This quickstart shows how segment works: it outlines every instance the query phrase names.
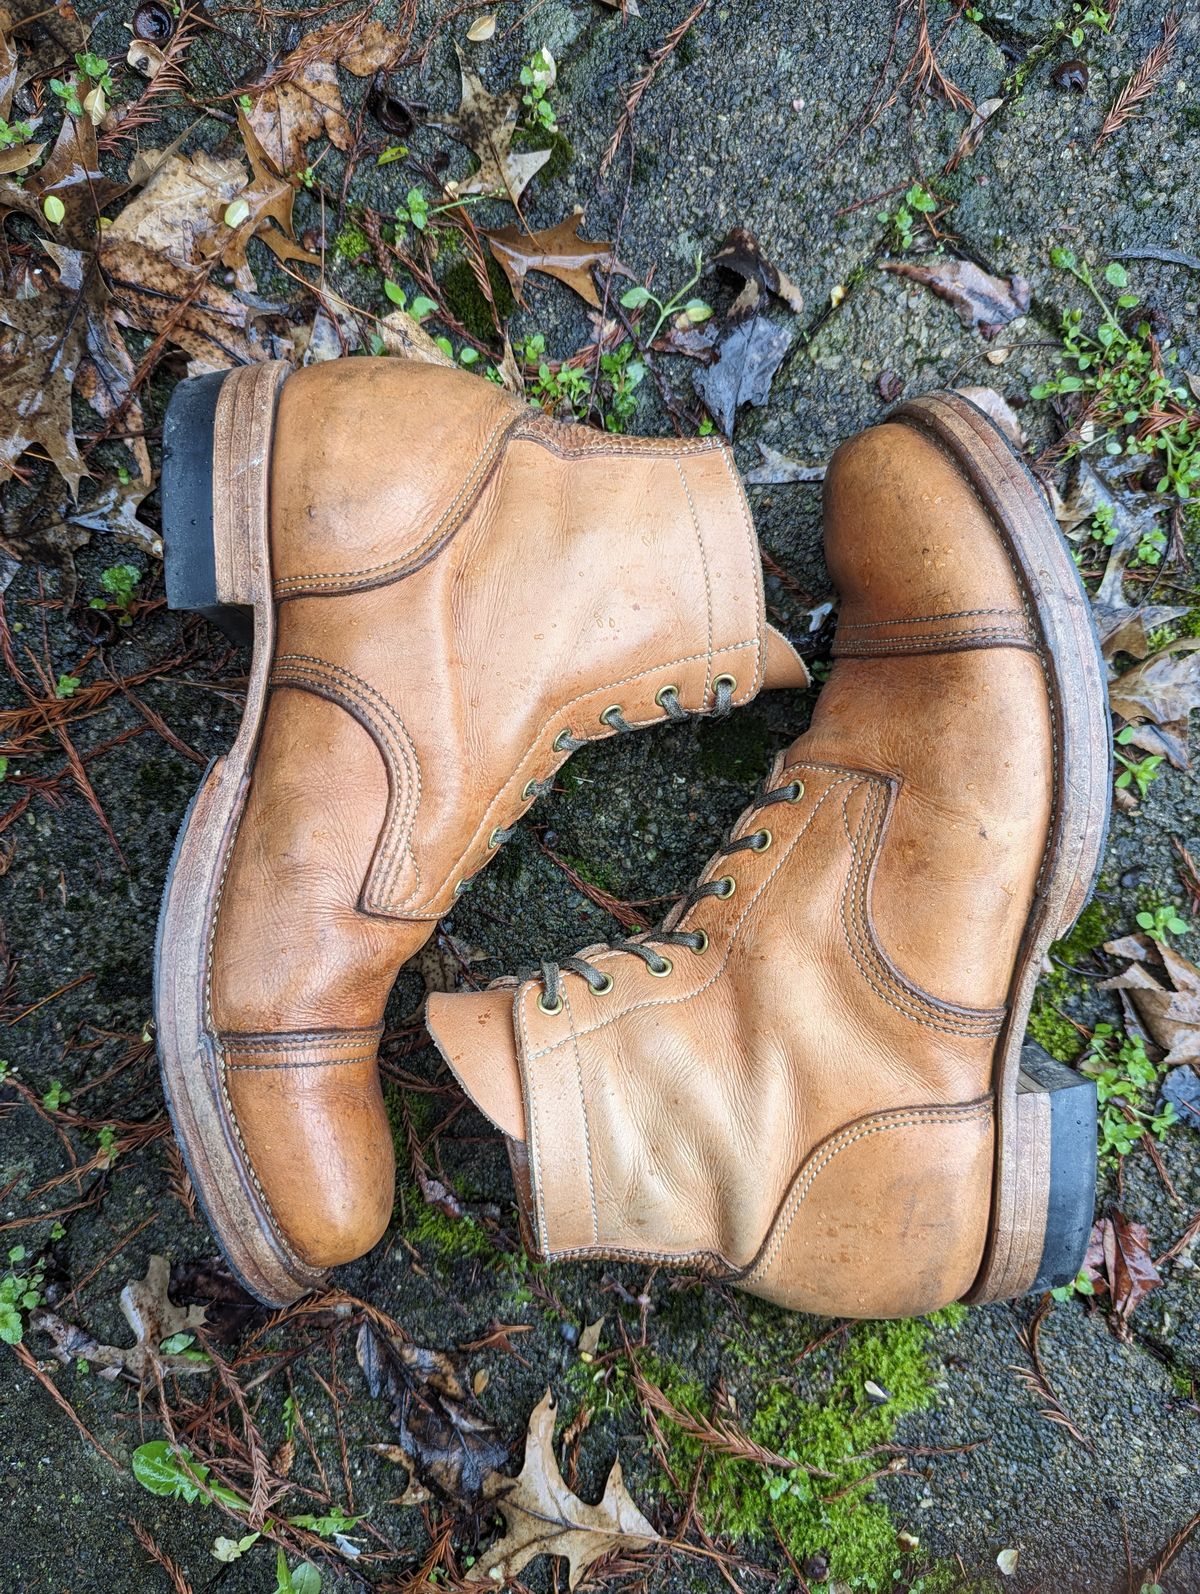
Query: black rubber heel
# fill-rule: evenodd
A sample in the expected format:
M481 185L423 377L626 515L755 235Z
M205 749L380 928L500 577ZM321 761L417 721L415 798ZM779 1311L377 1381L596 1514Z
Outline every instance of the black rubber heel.
M1049 1099L1051 1111L1051 1152L1050 1183L1045 1238L1038 1274L1028 1293L1037 1293L1073 1282L1082 1265L1094 1217L1097 1163L1097 1097L1095 1083L1054 1059L1034 1042L1027 1041L1022 1050L1018 1091L1044 1093Z
M163 424L163 456L161 490L165 585L169 609L194 611L206 617L240 645L248 645L253 639L253 609L220 603L217 596L213 529L213 448L214 420L219 394L227 373L217 372L179 382L171 397Z

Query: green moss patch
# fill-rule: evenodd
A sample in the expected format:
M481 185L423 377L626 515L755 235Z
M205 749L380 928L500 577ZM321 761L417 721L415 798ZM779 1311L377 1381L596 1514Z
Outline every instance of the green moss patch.
M746 1327L727 1347L722 1372L737 1398L741 1424L753 1442L803 1465L792 1472L717 1453L676 1423L659 1419L670 1441L671 1466L686 1489L704 1459L696 1498L699 1515L709 1533L763 1547L781 1540L798 1563L828 1566L827 1582L810 1581L813 1591L840 1588L871 1591L903 1587L922 1594L949 1587L948 1574L901 1545L886 1504L874 1494L874 1475L888 1464L889 1454L879 1448L894 1442L898 1420L933 1403L934 1373L928 1350L935 1328L953 1328L965 1314L963 1308L950 1308L931 1319L855 1325L840 1348L834 1343L795 1369L794 1331L781 1330L782 1314L751 1307ZM702 1419L713 1414L712 1396L699 1382L653 1356L642 1355L641 1369L681 1413ZM663 1478L663 1493L676 1493ZM742 1406L755 1400L751 1415Z

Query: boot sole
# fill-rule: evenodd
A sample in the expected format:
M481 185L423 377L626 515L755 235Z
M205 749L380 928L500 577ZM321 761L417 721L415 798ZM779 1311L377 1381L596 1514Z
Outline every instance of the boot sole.
M1112 797L1112 741L1104 664L1086 592L1041 488L1025 462L987 415L961 395L946 392L914 400L888 417L916 429L951 456L987 510L1003 541L1040 634L1041 656L1053 707L1056 776L1048 846L1019 951L995 1058L996 1162L989 1233L980 1271L964 1299L973 1305L1069 1283L1081 1268L1093 1217L1096 1176L1096 1096L1094 1083L1024 1042L1034 989L1048 947L1072 929L1090 896L1103 861Z
M162 490L165 575L169 608L200 611L240 641L252 637L253 650L246 705L236 739L228 752L211 763L181 825L164 888L155 949L154 996L158 1056L166 1102L192 1184L224 1257L244 1288L269 1306L284 1306L327 1282L292 1252L275 1222L240 1139L224 1080L224 1062L210 1010L210 950L227 862L244 807L265 709L275 630L268 528L268 500L271 439L279 390L290 368L285 362L270 362L182 382L174 391L165 421Z

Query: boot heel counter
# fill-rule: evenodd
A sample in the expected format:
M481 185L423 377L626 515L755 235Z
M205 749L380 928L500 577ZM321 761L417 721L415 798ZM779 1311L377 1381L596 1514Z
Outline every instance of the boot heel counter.
M954 1106L901 1109L870 1116L849 1124L815 1148L796 1174L758 1257L738 1282L745 1289L786 1308L824 1315L881 1318L912 1316L936 1309L964 1295L977 1274L987 1235L993 1165L993 1117L990 1099Z

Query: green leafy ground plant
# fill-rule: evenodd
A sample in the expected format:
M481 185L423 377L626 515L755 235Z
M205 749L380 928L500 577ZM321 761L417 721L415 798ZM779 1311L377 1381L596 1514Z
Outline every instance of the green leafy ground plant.
M1129 291L1128 273L1118 261L1108 265L1104 282L1119 295L1112 304L1099 289L1090 266L1066 248L1051 250L1052 265L1070 274L1091 296L1098 314L1086 323L1083 309L1067 309L1062 322L1062 366L1051 379L1031 389L1035 400L1074 394L1081 406L1069 443L1068 457L1096 446L1112 456L1144 457L1160 471L1154 490L1188 503L1200 489L1200 413L1187 387L1173 373L1177 360L1175 351L1163 348L1145 319L1130 322L1129 313L1140 305L1139 295Z

